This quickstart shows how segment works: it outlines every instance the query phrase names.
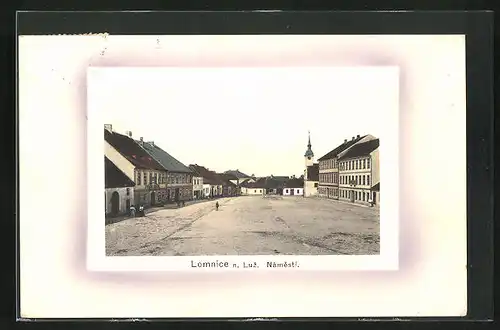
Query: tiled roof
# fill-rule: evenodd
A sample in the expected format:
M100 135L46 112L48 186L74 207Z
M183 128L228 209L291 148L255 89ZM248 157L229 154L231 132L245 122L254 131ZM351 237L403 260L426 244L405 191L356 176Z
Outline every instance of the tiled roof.
M222 181L224 185L235 186L237 185L230 181L231 180L237 180L237 178L231 175L223 173L216 173L216 176Z
M165 168L168 172L188 173L192 173L191 169L190 169L175 158L162 149L154 143L147 142L135 141L138 144L144 149Z
M105 188L115 188L134 187L135 183L129 178L113 163L106 157L104 157L105 164Z
M284 182L289 180L291 178L287 176L277 176L271 175L269 178L277 181Z
M319 164L317 163L307 167L307 175L308 181L319 181Z
M198 176L203 177L203 182L207 184L214 185L223 185L224 183L221 179L215 172L211 171L204 167L196 164L190 164L189 167L192 171L198 175Z
M304 180L303 179L295 178L291 178L293 179L289 179L285 184L285 188L303 188L304 184Z
M363 136L355 137L354 139L348 140L347 140L343 143L323 156L318 159L318 161L328 160L334 158L340 153L344 151L348 148L352 146L356 143L358 142L365 137L367 136L365 135Z
M137 168L146 169L151 169L164 171L165 169L149 154L142 148L131 138L125 135L120 134L115 132L111 132L105 129L104 128L105 137L105 141L109 143L113 147L123 156L131 163Z
M236 170L229 170L224 172L224 174L229 174L235 176L237 179L250 178L250 176L242 172L241 173L238 169Z
M378 183L371 188L372 191L376 191L379 192L380 190L380 182Z
M260 178L255 181L257 182L245 182L245 187L250 188L266 188L266 178Z
M373 151L377 149L379 146L379 139L375 139L369 141L354 145L353 147L346 151L346 153L342 155L339 159L340 160L356 157L360 157L367 156Z

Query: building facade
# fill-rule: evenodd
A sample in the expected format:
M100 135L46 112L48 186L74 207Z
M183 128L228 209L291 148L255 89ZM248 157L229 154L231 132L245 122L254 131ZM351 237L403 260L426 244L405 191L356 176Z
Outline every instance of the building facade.
M303 179L295 178L290 178L284 185L283 192L283 196L303 196L304 194L304 181Z
M128 178L134 182L134 202L138 205L143 205L146 207L156 205L158 193L165 187L166 170L142 148L133 140L131 132L124 135L114 132L111 125L105 125L105 156L123 172Z
M134 205L134 191L135 183L113 163L105 156L105 194L104 198L105 202L105 212L106 216L115 216L125 214L129 212L131 206Z
M205 167L197 164L190 164L189 167L192 171L197 177L202 177L203 181L203 186L205 198L215 198L223 196L223 184L224 184L214 171L212 171Z
M192 181L193 179L193 198L196 199L202 199L204 196L204 190L203 177L199 176L193 176Z
M157 184L159 183L162 185L155 197L157 203L172 203L182 201L193 200L193 171L157 145L153 141L145 142L142 137L136 143L142 148L163 167L166 172L164 176L161 177L161 181L155 180L152 182Z
M380 185L379 160L378 154L379 139L373 139L356 144L351 148L341 153L338 158L339 166L339 186L340 190L338 199L351 202L368 205L372 202L377 206L379 199L379 191L375 191Z
M323 156L318 159L319 163L319 173L318 196L324 198L339 200L340 199L340 195L339 184L340 186L339 167L338 156L358 143L374 138L370 135L366 135L362 136L358 135L349 140L345 139L343 143L339 145Z

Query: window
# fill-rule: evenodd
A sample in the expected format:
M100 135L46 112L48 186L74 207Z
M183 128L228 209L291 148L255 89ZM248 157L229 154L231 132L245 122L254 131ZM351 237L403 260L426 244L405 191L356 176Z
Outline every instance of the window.
M136 173L136 181L137 185L141 185L141 174L138 170Z
M363 169L366 169L366 159L363 159Z
M149 183L151 184L153 180L153 175L150 171L149 176Z
M370 177L371 176L367 175L367 185L370 185Z
M365 185L366 183L366 177L364 174L362 177L362 184Z
M367 159L367 169L370 169L370 159Z
M130 194L130 188L126 188L126 195L129 196Z
M314 187L317 188L318 187L318 183L314 183Z
M143 174L143 184L146 185L147 183L147 174L145 171Z
M355 169L358 169L358 160L356 160L355 163Z

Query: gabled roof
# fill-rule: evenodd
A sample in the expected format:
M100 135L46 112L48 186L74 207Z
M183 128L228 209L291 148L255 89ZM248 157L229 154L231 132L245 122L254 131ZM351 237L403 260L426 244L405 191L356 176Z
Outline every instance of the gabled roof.
M203 181L205 184L216 185L223 185L224 183L221 179L215 172L211 171L204 167L196 164L190 164L189 167L194 173L201 177L203 177Z
M319 181L319 164L317 163L314 164L307 167L307 177L308 181Z
M269 178L277 181L284 182L289 180L291 178L287 176L278 176L270 175L272 176L268 177Z
M104 130L104 137L106 142L108 143L120 153L124 157L137 168L146 169L150 169L164 171L165 169L149 154L142 148L131 138L125 135L120 134L115 132L111 132L105 129Z
M115 188L134 187L135 183L129 178L112 162L106 157L104 157L105 175L105 188Z
M225 180L239 180L237 179L239 178L234 175L224 172L225 173L217 173L217 175Z
M303 179L295 178L291 178L293 179L289 179L285 184L285 188L303 188L304 184L304 180Z
M266 178L260 178L255 181L257 182L247 182L243 183L245 184L244 186L248 188L252 188L265 189L266 187Z
M231 175L226 174L222 173L215 173L215 174L223 183L223 185L230 186L235 186L237 185L230 181L231 180L237 180L237 178Z
M236 170L229 170L224 172L224 174L229 174L235 176L237 179L250 178L250 176L242 172L241 173L238 169Z
M134 141L138 144L150 155L168 171L170 172L185 173L192 173L192 170L179 161L168 153L152 142Z
M341 144L323 156L318 159L318 161L328 160L331 159L335 158L338 154L344 151L358 142L365 137L367 136L365 135L363 136L358 136L353 139L349 140L345 140L344 143Z
M359 157L368 156L372 151L376 150L379 146L379 139L374 139L369 141L357 144L353 146L348 150L340 157L339 156L339 160L342 160L355 157Z

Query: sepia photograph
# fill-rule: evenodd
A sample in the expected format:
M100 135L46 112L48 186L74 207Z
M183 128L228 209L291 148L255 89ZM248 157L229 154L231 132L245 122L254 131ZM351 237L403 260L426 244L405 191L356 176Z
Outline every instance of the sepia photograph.
M380 255L380 209L381 203L379 154L381 125L380 108L392 106L394 91L383 92L393 86L381 84L384 68L339 67L328 70L321 68L290 69L282 68L251 69L247 68L189 69L113 68L100 75L109 87L99 90L104 93L97 101L103 120L104 153L103 211L105 215L106 256L324 255Z

